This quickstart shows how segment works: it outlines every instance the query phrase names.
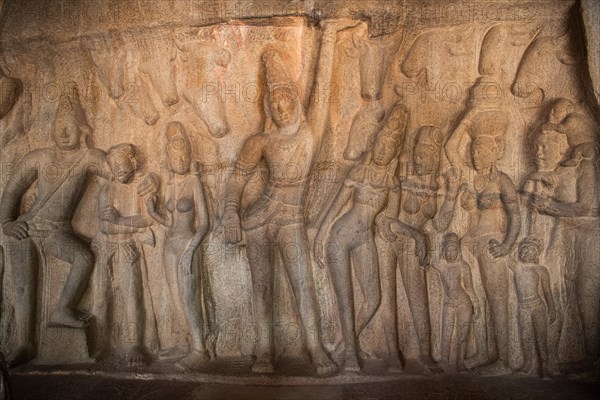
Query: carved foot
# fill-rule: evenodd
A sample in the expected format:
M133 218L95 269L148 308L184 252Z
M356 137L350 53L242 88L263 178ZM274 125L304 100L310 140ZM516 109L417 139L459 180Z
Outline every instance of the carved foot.
M35 358L35 353L34 346L31 344L27 345L24 345L17 348L10 353L7 358L7 363L10 368L13 368L27 363Z
M166 361L170 361L182 358L187 354L188 348L178 344L171 348L160 351L158 356L159 360Z
M357 347L358 358L364 360L374 358L373 355L363 350L362 350L360 346Z
M356 353L352 351L347 351L345 354L343 366L344 371L357 372L361 370L360 362Z
M542 368L540 376L544 379L551 379L555 378L558 374L556 373L547 366L542 367Z
M489 376L496 376L507 375L512 374L512 370L510 368L504 361L499 360L491 364L481 368L477 371L480 375Z
M425 374L429 374L438 375L444 373L444 370L428 355L420 355L417 360L422 367L424 368L425 372Z
M386 358L387 369L388 371L389 372L398 374L403 373L403 366L399 356L397 352L392 352L394 353L389 353Z
M211 334L206 335L205 342L211 358L216 358L216 348L218 337L218 335L214 333L209 333Z
M482 353L481 353L469 358L464 359L464 363L467 368L467 369L471 370L475 369L479 367L485 366L491 363L491 361L486 354Z
M534 375L536 373L535 370L536 370L534 362L531 360L526 360L522 367L520 368L518 372L521 374L527 375L531 375L532 371L533 371Z
M183 370L196 370L206 366L206 363L210 360L210 356L207 350L199 351L194 349L190 353L174 365Z
M456 374L460 371L459 370L456 365L453 364L449 362L443 361L442 361L436 364L436 370L441 372L438 373L441 374L445 374L443 373L450 374Z
M133 346L133 347L129 349L125 357L125 361L129 367L139 367L143 365L144 363L144 354L140 346Z
M75 312L71 310L64 308L66 309L56 309L51 315L48 322L47 327L58 327L79 328L79 329L87 327L89 324L89 318L83 320L79 318L79 312ZM89 315L85 313L81 314Z
M266 374L270 374L274 372L274 366L269 353L264 353L259 357L257 357L252 367L252 372Z
M322 376L327 375L334 373L337 369L337 365L330 358L322 348L310 352L311 361L318 375Z
M533 377L540 377L544 376L542 375L540 370L534 366L533 367L525 368L524 368L520 370L519 371L520 374Z
M460 361L459 359L458 366L458 372L460 373L464 373L469 372L469 369L465 363L464 360Z

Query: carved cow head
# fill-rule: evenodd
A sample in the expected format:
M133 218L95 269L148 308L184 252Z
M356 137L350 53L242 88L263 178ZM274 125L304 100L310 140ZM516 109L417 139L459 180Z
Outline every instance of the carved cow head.
M561 83L571 77L576 75L574 68L579 61L576 55L571 51L568 34L560 36L551 36L539 37L532 42L526 50L522 58L514 81L511 88L511 92L518 97L525 98L537 93L543 99L547 93L545 93L558 83Z
M388 37L373 39L368 38L365 32L362 36L352 35L354 46L359 50L360 56L359 60L361 84L361 96L368 101L381 99L382 93L382 88L384 80L387 74L392 57L397 50L401 40L401 36L402 32Z
M175 61L177 53L177 49L171 37L164 38L158 38L144 42L141 51L141 56L140 71L146 73L149 77L155 90L159 95L164 105L168 107L176 104L179 100L176 84L176 66Z
M503 78L509 75L509 68L508 63L512 62L512 52L517 48L523 48L528 45L536 33L539 32L539 27L532 27L528 25L515 23L503 23L494 26L488 30L484 36L481 46L479 61L479 74L484 75L495 76Z
M122 41L118 39L113 41L109 39L90 43L90 52L92 61L96 69L98 77L103 86L107 89L110 97L116 100L123 95L126 82L125 65L126 67L128 56L128 52Z
M474 27L468 26L448 29L437 29L423 33L416 38L401 65L402 72L409 78L416 78L424 74L425 81L429 86L434 79L433 76L432 65L438 65L443 67L445 61L452 57L463 56L470 55L473 51L473 43L472 37L474 33Z
M225 103L219 85L218 77L216 73L217 66L225 68L229 65L231 58L231 53L225 48L215 43L197 40L181 43L176 40L177 47L181 52L183 61L189 63L188 67L184 69L185 86L182 90L183 98L191 105L198 116L203 120L212 136L219 138L223 137L229 133L230 129L226 116Z

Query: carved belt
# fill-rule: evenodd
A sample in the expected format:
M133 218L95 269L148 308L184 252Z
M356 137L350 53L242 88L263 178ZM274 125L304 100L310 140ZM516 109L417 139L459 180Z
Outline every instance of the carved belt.
M72 230L71 221L64 221L56 222L43 219L38 217L35 217L29 221L25 221L28 227L28 232L30 236L44 238L48 236L53 232L60 231L64 231L71 232Z

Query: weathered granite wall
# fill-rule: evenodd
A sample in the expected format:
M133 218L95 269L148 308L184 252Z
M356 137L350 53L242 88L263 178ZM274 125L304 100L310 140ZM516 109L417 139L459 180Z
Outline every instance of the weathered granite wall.
M187 370L203 370L219 360L254 355L253 372L270 374L282 356L308 354L316 373L326 375L359 370L372 359L384 359L386 368L374 374L470 371L496 375L520 372L550 376L592 369L600 350L600 228L598 216L598 5L591 1L256 1L4 1L0 22L2 237L0 347L13 363L62 364L118 360L135 367L174 365Z

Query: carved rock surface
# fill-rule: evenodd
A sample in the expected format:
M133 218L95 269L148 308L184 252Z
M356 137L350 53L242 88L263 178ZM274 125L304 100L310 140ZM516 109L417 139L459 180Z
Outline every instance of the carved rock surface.
M579 374L596 377L600 352L600 268L598 49L598 5L586 0L480 1L401 2L359 1L190 2L159 0L52 2L6 0L0 2L0 349L12 366L86 364L88 368L132 375L132 370L206 381L222 375L259 385L286 382L337 384L392 380L398 374L446 374L451 382L457 373L498 376L517 374L539 377Z

